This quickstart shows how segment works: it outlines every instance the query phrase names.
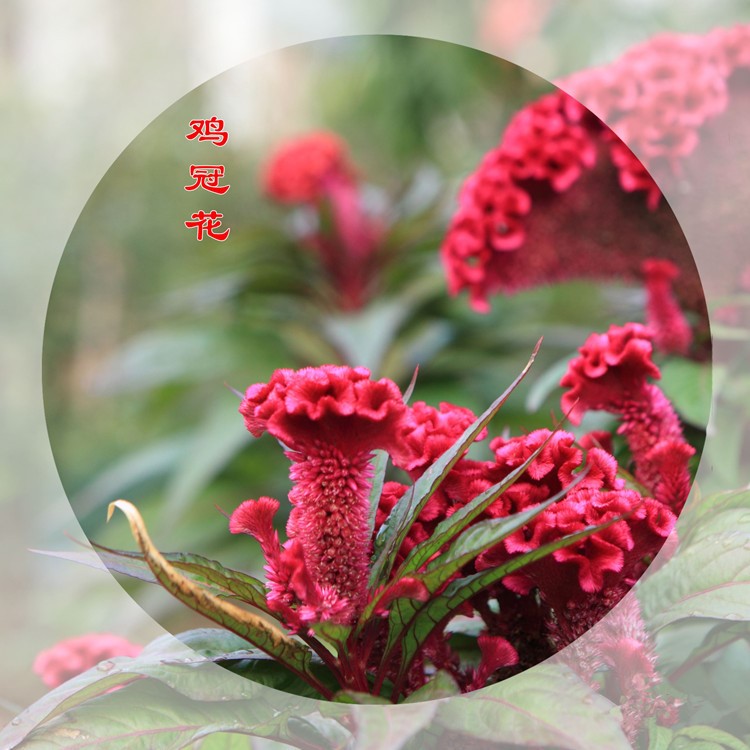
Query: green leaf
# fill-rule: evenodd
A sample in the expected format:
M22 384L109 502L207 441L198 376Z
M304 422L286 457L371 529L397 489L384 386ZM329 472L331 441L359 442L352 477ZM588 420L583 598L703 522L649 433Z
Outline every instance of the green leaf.
M432 679L423 686L408 696L403 702L405 704L436 700L460 695L461 691L459 686L451 675L446 670L439 670Z
M748 745L741 740L725 731L708 726L695 725L681 728L675 733L674 738L668 750L715 750L748 750Z
M705 518L701 526L694 529L688 546L680 548L677 554L654 573L642 581L639 587L639 597L645 618L652 629L657 630L682 619L703 617L716 619L750 621L750 560L748 556L750 533L750 509L733 508Z
M392 605L389 623L398 633L398 644L400 648L400 664L395 690L400 691L400 685L415 655L437 626L460 608L468 600L484 589L496 583L506 576L561 549L572 545L622 519L616 518L600 526L590 527L566 536L526 553L515 556L501 565L451 581L440 595L432 598L423 603L416 603L420 608L416 609L414 599L396 599ZM396 647L389 630L389 644L381 664L382 670Z
M535 358L541 343L540 339L524 369L504 392L472 425L468 427L454 445L438 458L404 495L394 507L376 537L374 558L369 581L370 588L374 589L387 582L397 553L410 528L429 499L446 476L483 429L496 414L528 372Z
M649 738L648 750L668 750L670 744L674 734L672 730L666 727L658 725L654 719L649 719L648 724L648 740Z
M257 648L276 659L288 669L316 688L323 697L330 697L332 693L317 677L311 669L311 652L305 645L294 640L262 618L229 601L219 598L182 574L162 556L151 541L140 514L132 504L122 499L110 504L110 516L116 507L126 515L134 537L142 551L148 565L161 585L174 596L192 609L249 641Z
M468 744L472 738L500 744L504 747L514 745L555 748L561 750L633 750L623 733L613 704L590 688L569 668L561 664L543 664L466 697L458 697L438 704L433 724L458 735L451 738L453 747L461 747L463 736Z
M222 732L269 737L283 741L291 740L291 733L277 710L257 695L252 699L235 700L225 695L209 701L191 699L156 679L139 679L126 687L67 708L64 714L48 719L29 732L14 736L4 732L0 736L0 741L15 742L3 746L21 748L25 750L53 750L91 748L105 748L109 750L131 750L135 748L186 748L201 738Z
M441 548L475 520L521 477L552 438L551 434L522 464L511 472L506 478L494 485L438 524L430 538L413 548L399 570L399 577L413 570L418 570ZM527 523L540 513L565 496L581 482L588 472L584 471L575 477L571 483L556 495L528 511L502 519L492 519L498 521L512 521L513 528L509 530L502 528L503 524L488 525L489 522L483 522L490 533L497 527L497 542L501 541ZM467 530L462 537L465 545L478 534L473 529L482 524L478 524L471 529L472 537ZM461 554L461 547L454 545L451 549L454 555ZM527 518L524 513L530 514Z
M712 363L703 363L680 358L672 358L663 364L660 368L662 376L659 385L669 399L682 419L687 422L702 429L706 426L711 405L712 393Z
M376 518L379 502L385 480L389 459L388 454L384 451L380 450L376 450L374 459L372 463L373 474L371 486L368 498L369 505L368 530L368 538L371 538L374 533Z
M310 626L317 638L330 644L339 652L343 649L351 633L352 627L348 625L335 623L328 621L313 623Z
M274 617L266 602L266 588L263 582L245 573L224 567L221 563L196 554L177 552L175 553L162 553L167 561L193 581L202 585L214 595L231 597L251 605ZM130 551L116 550L92 542L93 546L109 570L151 583L160 583L146 561L143 553Z
M393 707L389 710L381 706L358 705L353 709L356 725L354 750L401 750L410 738L429 725L433 719L438 704L433 701Z
M441 555L432 561L425 572L409 574L423 583L428 593L427 603L408 598L397 598L391 606L389 617L389 629L381 665L386 665L397 647L402 646L402 638L404 633L422 613L428 611L434 601L441 600L434 595L449 579L483 552L495 546L523 527L563 497L579 483L586 474L581 473L569 485L549 499L525 511L506 517L485 520L469 528ZM362 621L366 622L377 601L363 611Z

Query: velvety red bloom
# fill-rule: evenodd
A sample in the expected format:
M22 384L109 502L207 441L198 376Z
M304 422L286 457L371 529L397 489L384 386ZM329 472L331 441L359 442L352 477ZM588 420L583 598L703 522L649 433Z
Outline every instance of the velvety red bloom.
M308 607L297 611L304 618L347 620L365 603L371 541L368 521L372 450L380 448L398 453L398 436L407 410L399 390L391 380L372 381L367 369L331 366L298 370L277 370L269 382L249 386L240 408L247 426L257 438L267 431L289 448L287 455L292 461L290 475L293 487L288 497L293 507L287 528L290 541L281 552L271 531L268 499L262 499L243 509L241 505L232 517L235 526L256 536L263 546L269 566L269 578L274 596L290 605L293 601ZM300 584L289 599L290 570L298 571ZM294 564L304 558L304 571Z
M300 238L302 245L316 253L332 284L332 292L342 310L360 309L370 297L377 268L375 255L383 234L381 224L366 214L363 208L359 187L343 141L333 133L316 132L282 144L271 157L264 170L263 179L264 190L278 202L307 204L310 209L318 214L316 226Z
M267 431L289 448L300 449L315 442L344 445L352 452L369 451L379 448L396 450L397 431L407 410L398 386L388 379L373 381L367 368L329 365L295 371L282 369L275 371L268 382L255 384L248 388L240 408L248 430L257 438Z
M658 378L661 374L652 361L651 330L637 324L628 324L622 327L612 326L606 334L592 334L579 350L580 356L572 361L561 381L562 386L568 388L561 401L563 411L571 410L570 419L576 425L587 410L603 410L619 415L622 419L618 432L626 437L635 465L635 476L658 500L677 512L683 507L690 488L689 461L695 450L685 441L679 420L670 403L658 387L648 382L648 378Z
M702 285L680 226L662 198L656 181L673 186L680 180L688 187L698 180L706 164L692 166L704 135L715 146L716 136L708 134L709 125L725 117L732 82L740 79L750 60L750 27L716 31L704 37L674 34L657 37L633 49L614 64L576 74L558 83L562 90L546 96L526 107L511 120L498 146L488 152L477 169L465 182L441 252L451 294L467 289L473 309L487 311L492 294L514 292L542 284L582 278L632 282L645 281L643 262L652 259L669 260L680 272L680 281L674 290L674 302L702 315L701 328L707 329ZM678 337L665 345L684 349L687 336L682 329Z
M265 167L262 179L264 190L277 201L288 203L316 202L325 196L332 182L351 181L353 170L349 162L346 146L339 137L329 132L314 132L282 144L274 153Z
M134 644L122 637L112 634L89 634L61 641L50 648L38 654L32 668L48 687L54 688L105 660L116 657L134 657L139 655L142 650L142 646Z
M442 402L438 409L423 402L415 402L408 410L400 436L399 455L396 460L396 465L405 470L414 478L419 476L461 437L463 433L477 418L469 409ZM481 441L486 435L486 429L476 438Z

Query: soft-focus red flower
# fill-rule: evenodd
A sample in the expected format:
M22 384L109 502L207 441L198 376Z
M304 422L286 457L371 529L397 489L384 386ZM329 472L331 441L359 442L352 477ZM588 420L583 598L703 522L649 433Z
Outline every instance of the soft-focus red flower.
M382 226L364 212L359 187L344 142L335 134L327 132L315 132L284 143L277 148L264 168L262 181L265 192L276 201L289 204L304 204L317 213L317 225L301 238L301 244L316 253L333 286L332 291L340 307L345 310L359 309L366 303L372 291L377 268L375 254L383 234Z
M134 657L139 655L142 650L142 646L134 644L122 637L112 634L88 634L60 641L52 647L38 654L32 668L48 687L54 688L105 660L116 657Z
M349 161L346 146L339 137L329 132L314 132L293 140L287 141L277 148L265 166L262 177L263 189L277 201L288 203L312 203L322 199L330 188L331 182L352 181L353 169Z
M689 334L678 307L698 312L701 335L708 333L702 282L730 294L741 273L735 253L745 234L740 215L746 202L740 169L728 178L710 173L717 148L728 151L722 165L743 159L747 149L742 128L747 119L748 69L750 65L750 25L718 30L704 36L665 34L637 46L613 64L580 72L557 83L562 89L531 104L512 119L502 139L465 183L441 251L451 293L468 290L473 308L485 312L492 295L577 278L647 283L651 323L657 347L683 352L689 347ZM683 217L695 236L714 246L723 258L699 277L679 223L661 197L660 184L680 196ZM644 261L668 261L680 274L665 308L665 276L658 284ZM715 216L730 217L730 225L716 226ZM668 322L679 320L678 331L672 334ZM699 190L707 177L711 193ZM737 204L737 209L729 216L727 206Z
M625 598L585 637L577 641L570 640L571 646L562 653L563 658L583 679L622 708L622 727L631 742L635 742L645 727L648 719L653 718L660 725L671 726L678 720L680 701L661 697L657 691L662 679L656 667L656 655L652 639L645 628L637 598L631 594ZM595 673L603 669L615 676L617 681L605 680L603 688L594 678Z

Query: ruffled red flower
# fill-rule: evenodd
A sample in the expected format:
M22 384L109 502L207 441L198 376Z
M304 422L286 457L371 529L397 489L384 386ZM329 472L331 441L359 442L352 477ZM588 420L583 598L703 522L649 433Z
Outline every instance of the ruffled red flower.
M142 650L142 646L134 644L122 637L112 634L88 634L60 641L52 647L38 654L33 665L33 670L49 688L54 688L105 660L117 657L134 657L139 655Z
M570 362L568 369L561 381L562 386L568 388L561 401L563 410L571 410L570 420L577 425L587 410L603 410L619 415L622 419L618 432L626 437L634 461L636 479L652 493L653 497L677 512L681 509L688 495L690 484L689 461L695 451L685 440L679 420L671 404L658 387L647 380L660 377L660 372L651 359L651 330L633 323L622 327L612 326L606 334L593 334L579 350L580 356Z
M267 431L289 448L302 449L316 441L345 447L349 452L391 448L406 411L398 385L387 379L373 381L367 368L325 365L296 370L276 370L268 382L255 384L248 388L240 408L248 430L258 438Z
M561 407L573 424L579 424L584 413L590 410L613 410L619 408L625 399L641 394L647 383L647 378L660 378L660 371L652 360L653 349L651 332L644 326L634 323L629 323L624 326L611 326L606 334L591 334L579 351L580 356L570 361L567 371L559 384L567 390L561 399Z
M287 528L290 539L298 543L304 557L304 570L318 589L307 598L297 595L298 601L310 607L300 615L307 618L329 605L329 617L340 621L351 617L366 601L366 589L371 543L369 525L370 460L375 449L385 449L398 454L400 432L407 409L397 385L388 379L373 381L367 369L329 365L299 370L276 370L269 382L249 386L240 408L248 428L257 438L268 431L286 446L292 463L290 475L293 485L288 497L293 507ZM279 561L283 561L283 553L274 553ZM267 529L262 538L270 537Z
M415 479L458 440L466 429L477 419L474 413L469 409L442 402L437 409L423 402L415 402L408 410L399 439L400 445L399 454L396 458L396 465L405 470ZM482 440L487 434L485 429L476 439Z
M664 202L658 184L684 184L686 190L700 179L707 161L694 159L704 138L714 145L705 151L714 153L716 136L708 127L726 116L733 82L741 92L750 59L750 26L713 32L703 37L673 34L659 36L629 51L614 64L576 74L558 82L562 90L530 104L513 118L497 147L491 150L462 187L458 208L443 242L441 253L451 294L468 291L473 309L485 312L492 294L513 292L543 284L581 278L633 282L645 281L643 262L650 259L667 260L680 270L680 282L674 291L674 302L699 314L701 331L708 331L702 285L680 225ZM681 322L679 335L665 345L682 352L689 337ZM712 213L702 212L704 226L710 227ZM721 269L709 269L711 278L722 273ZM737 116L744 123L747 114L743 108Z
M318 201L328 192L331 182L351 179L353 171L349 161L346 146L338 136L328 132L316 132L288 141L277 149L265 167L262 180L264 190L277 201L288 203L312 203Z

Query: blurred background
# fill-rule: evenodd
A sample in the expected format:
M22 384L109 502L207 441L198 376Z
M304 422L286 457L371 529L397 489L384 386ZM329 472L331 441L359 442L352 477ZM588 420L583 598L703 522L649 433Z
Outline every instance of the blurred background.
M547 338L533 377L495 425L515 432L547 424L560 396L551 390L560 365L592 331L637 316L644 302L637 289L569 285L496 300L490 316L472 314L465 298L448 299L436 254L462 180L496 142L510 115L550 85L513 65L461 47L403 36L337 39L296 47L245 64L247 58L277 47L332 35L388 33L434 37L483 48L549 79L614 58L633 43L664 29L700 31L750 18L744 0L703 3L486 0L472 3L317 3L313 12L298 2L228 2L208 13L200 2L131 3L126 7L76 0L63 11L49 0L11 0L0 7L0 82L6 115L3 148L3 376L0 382L5 439L0 478L4 536L4 623L0 716L10 716L44 691L29 668L36 652L62 638L93 630L112 630L143 643L162 631L105 574L29 553L26 548L75 549L63 534L84 538L65 498L69 498L86 534L111 545L131 547L122 523L103 528L105 504L123 494L138 503L162 549L187 549L251 568L253 543L230 537L214 503L229 511L247 497L288 492L287 465L274 441L251 443L226 384L238 389L269 377L274 367L314 364L317 357L363 365L406 386L416 363L421 367L415 398L483 408L517 375L539 334ZM310 260L294 240L295 212L273 204L259 193L258 169L273 147L287 137L324 127L346 139L372 212L383 217L392 264L383 276L381 295L357 315L342 315L321 301ZM202 153L225 165L230 191L219 199L232 233L227 243L194 242L181 223L200 205L183 189L196 144L184 140L190 118L212 114L225 118L231 141L221 150L201 143ZM138 602L171 630L195 624L160 590L138 591Z

